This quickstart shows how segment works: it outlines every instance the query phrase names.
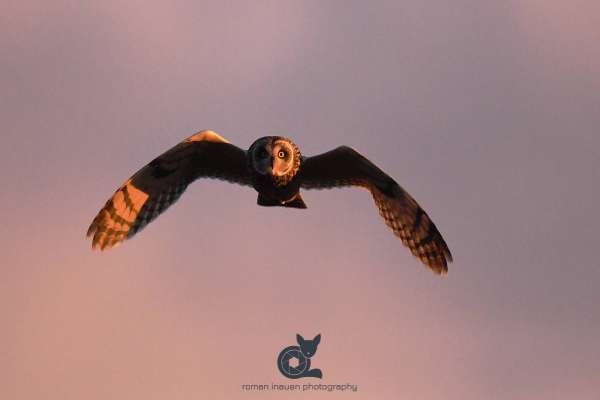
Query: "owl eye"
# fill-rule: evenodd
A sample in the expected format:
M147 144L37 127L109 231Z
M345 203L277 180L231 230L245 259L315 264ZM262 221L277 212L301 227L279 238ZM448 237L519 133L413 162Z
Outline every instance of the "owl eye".
M281 150L278 153L278 157L283 159L283 157L284 159L286 155L285 151Z
M268 152L263 148L260 149L258 154L259 158L263 159L268 157Z

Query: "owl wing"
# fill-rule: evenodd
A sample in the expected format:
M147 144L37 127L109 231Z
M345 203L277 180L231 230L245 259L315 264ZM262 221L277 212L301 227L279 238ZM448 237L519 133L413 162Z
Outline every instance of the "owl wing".
M308 189L320 189L349 186L357 186L366 188L370 191L379 210L380 215L384 218L385 222L418 259L439 275L447 273L447 263L453 260L449 249L438 229L427 214L412 197L389 176L366 158L351 148L342 146L331 151L315 156L304 159L301 168L301 187Z
M87 232L87 236L92 238L92 248L99 247L102 251L132 237L172 204L177 201L190 183L199 178L213 178L250 186L250 177L247 170L246 152L235 146L214 132L210 131L202 131L186 139L150 162L119 187L93 220Z

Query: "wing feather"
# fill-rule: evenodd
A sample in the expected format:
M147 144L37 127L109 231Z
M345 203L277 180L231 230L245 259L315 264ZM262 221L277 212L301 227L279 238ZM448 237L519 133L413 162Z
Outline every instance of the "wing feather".
M179 199L189 184L199 178L221 179L243 185L251 185L250 178L247 169L246 153L212 131L201 131L183 141L150 162L119 187L95 217L87 232L87 236L92 238L92 247L103 249L112 247L133 236Z
M364 187L370 191L377 207L386 224L400 239L421 262L438 274L447 274L447 264L452 261L452 256L448 247L441 234L428 215L411 196L390 177L369 160L351 148L342 146L330 151L316 156L304 158L301 169L301 186L306 189L322 189L349 186Z

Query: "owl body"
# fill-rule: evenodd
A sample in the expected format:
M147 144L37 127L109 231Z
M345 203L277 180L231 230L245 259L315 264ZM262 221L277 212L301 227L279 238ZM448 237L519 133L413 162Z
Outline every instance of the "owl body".
M253 176L253 187L258 193L257 204L261 206L276 206L298 208L307 208L300 194L300 182L298 178L294 178L288 183L286 185L280 186L275 185L270 177L259 175L257 176Z
M213 131L201 131L180 143L153 160L120 186L96 216L88 229L87 235L92 237L92 247L109 248L133 236L164 211L180 197L190 183L200 178L213 178L252 187L258 192L257 204L261 206L277 206L303 209L307 208L300 193L300 189L323 189L352 186L366 188L371 194L378 209L386 224L422 263L438 274L447 273L447 263L452 261L451 253L437 228L428 215L411 196L390 177L369 160L351 148L345 146L311 157L303 157L298 148L290 139L278 136L266 136L258 139L245 151L233 145Z

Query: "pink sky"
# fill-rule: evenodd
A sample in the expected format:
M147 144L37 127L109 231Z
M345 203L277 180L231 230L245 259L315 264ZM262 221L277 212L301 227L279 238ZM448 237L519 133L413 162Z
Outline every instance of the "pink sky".
M8 2L0 6L0 115L4 129L1 153L3 219L0 291L0 399L277 399L281 398L442 399L600 399L600 265L596 256L600 170L600 7L596 1L423 2L410 0L401 2L210 2L176 1L158 5L145 2ZM151 159L190 134L209 127L244 149L260 136L275 134L291 137L308 156L346 143L370 158L415 196L439 227L456 258L446 278L439 278L420 265L383 224L368 194L360 190L312 191L303 194L308 210L258 208L253 190L213 181L196 182L176 204L138 236L108 253L92 252L84 234L94 215L120 183ZM279 350L294 343L296 333L323 338L312 365L324 371L323 384L357 384L359 393L246 393L239 386L249 383L293 383L279 374L275 362Z

